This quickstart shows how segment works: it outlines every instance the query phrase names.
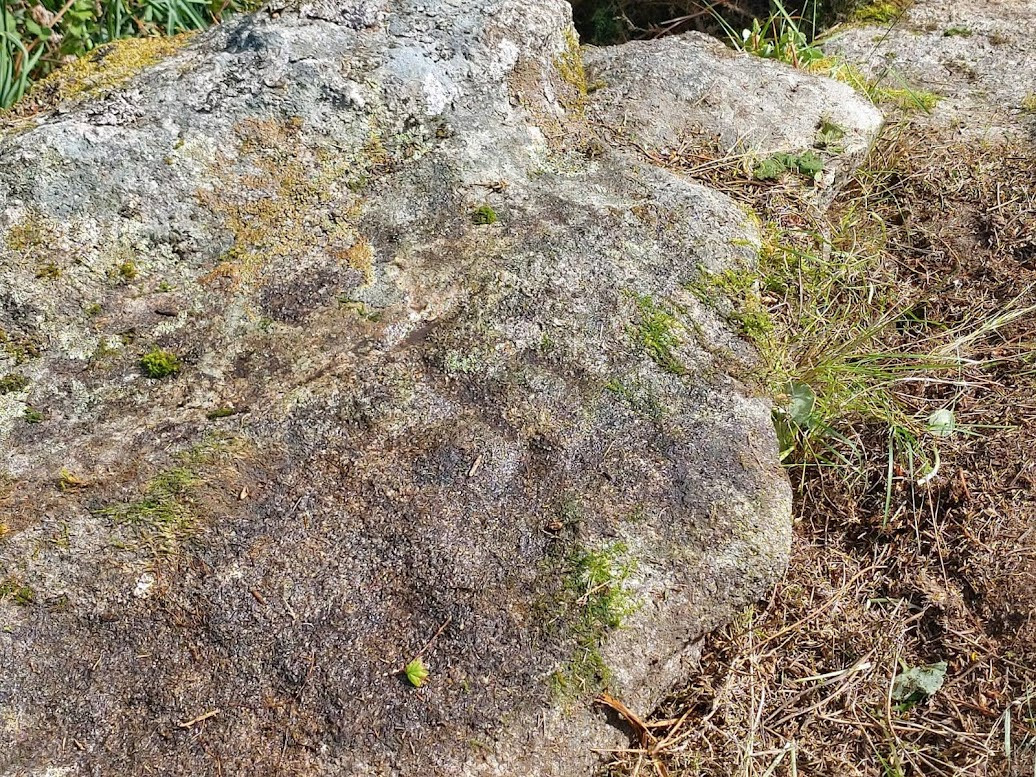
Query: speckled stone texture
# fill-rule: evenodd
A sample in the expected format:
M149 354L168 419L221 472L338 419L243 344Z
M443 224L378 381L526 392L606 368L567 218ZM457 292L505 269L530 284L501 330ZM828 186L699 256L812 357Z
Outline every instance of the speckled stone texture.
M940 98L932 113L932 124L954 130L966 138L996 143L1004 141L1032 142L1036 112L1036 61L1032 49L1033 31L1036 27L1036 4L1030 0L919 0L893 22L882 25L855 25L839 32L825 43L825 48L860 67L868 76L889 87L927 90Z
M0 148L0 330L0 420L0 774L589 775L601 764L595 749L626 744L628 734L591 701L602 686L642 713L693 669L696 641L768 591L787 563L791 491L779 466L769 404L755 383L755 355L701 293L711 272L752 267L759 240L752 218L729 198L602 141L596 126L609 105L587 94L567 4L550 0L472 2L369 0L270 8L194 38L157 63L70 91L42 90L4 120ZM693 68L745 66L748 79L765 67L703 47ZM161 379L143 374L140 359L159 347L180 369ZM399 670L418 653L431 672L426 686L408 686ZM623 93L618 69L607 88ZM110 51L91 54L102 70Z

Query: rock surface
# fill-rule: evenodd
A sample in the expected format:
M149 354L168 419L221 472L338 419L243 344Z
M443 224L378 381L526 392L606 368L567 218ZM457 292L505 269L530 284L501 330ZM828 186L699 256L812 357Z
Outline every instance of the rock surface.
M1032 30L1036 28L1036 4L1014 0L926 0L914 4L890 24L851 27L834 35L825 44L825 49L846 58L877 82L889 86L925 90L940 98L933 110L933 124L956 130L968 137L985 141L1028 140L1036 110L1036 62L1031 51Z
M662 154L683 149L714 151L724 155L746 154L757 160L778 153L812 152L824 155L826 163L816 182L815 197L828 204L845 178L863 161L882 125L882 115L872 104L841 82L813 77L802 71L764 59L745 57L703 34L692 33L655 41L635 41L616 47L589 50L586 60L589 84L598 87L593 94L595 111L603 123L623 139L647 151ZM837 133L837 150L825 149L824 129Z
M768 590L787 562L791 492L777 462L769 405L753 384L754 354L700 293L712 274L751 267L759 241L752 218L731 199L650 163L635 150L603 144L588 117L615 107L588 95L567 5L553 0L471 2L313 2L234 21L150 59L107 48L90 55L86 85L51 81L6 119L0 157L0 610L0 774L96 774L587 775L599 765L594 749L627 743L627 733L590 700L604 686L634 709L647 711L693 664L696 640ZM767 68L705 46L686 67L746 68L747 79ZM624 89L618 50L592 55L617 95ZM401 669L418 655L431 673L422 688L406 683ZM701 124L722 136L726 113ZM831 88L796 75L820 96Z

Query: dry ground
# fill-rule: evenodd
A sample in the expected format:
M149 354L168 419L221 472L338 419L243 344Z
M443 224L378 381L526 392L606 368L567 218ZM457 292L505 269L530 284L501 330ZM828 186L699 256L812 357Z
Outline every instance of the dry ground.
M751 185L746 194L769 220L774 237L763 271L761 299L776 328L761 349L772 357L771 381L803 381L816 389L816 424L792 427L788 465L796 491L796 539L789 573L771 598L704 643L701 675L652 713L630 752L616 754L615 774L724 775L1031 775L1036 773L1036 374L1033 346L1036 336L1036 146L1028 142L1013 146L967 143L916 114L891 121L870 160L843 192L824 221L806 224L785 191ZM907 668L946 661L945 684L933 695L905 703L897 700L893 683ZM927 426L932 412L950 409L957 424L950 435L946 426Z

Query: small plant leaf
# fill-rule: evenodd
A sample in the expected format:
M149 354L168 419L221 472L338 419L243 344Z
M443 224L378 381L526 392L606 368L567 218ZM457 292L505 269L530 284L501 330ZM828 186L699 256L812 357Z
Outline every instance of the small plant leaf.
M408 681L415 687L419 688L423 686L430 673L420 657L411 661L405 668L405 673Z
M791 420L798 426L802 428L809 427L816 401L816 396L812 389L807 384L795 381L789 385L789 393L788 414Z
M936 693L943 685L947 669L947 664L944 660L936 663L907 668L895 677L892 689L892 698L899 702L917 702Z
M776 155L762 160L755 165L752 172L754 178L758 180L769 180L777 178L788 169L786 166L781 155Z
M823 161L815 154L811 151L807 151L793 158L796 167L799 173L803 175L812 177L819 173L823 170Z
M956 421L954 412L949 409L940 409L935 411L929 416L926 427L928 432L934 436L939 437L949 437L956 431Z

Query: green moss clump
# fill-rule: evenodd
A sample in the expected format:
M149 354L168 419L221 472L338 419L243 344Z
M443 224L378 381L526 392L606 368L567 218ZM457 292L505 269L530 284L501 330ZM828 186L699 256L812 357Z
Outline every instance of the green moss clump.
M159 553L167 554L181 541L192 534L196 521L191 502L192 492L202 481L195 469L189 466L178 466L160 473L147 484L143 496L135 501L113 505L102 510L101 514L120 524L128 525L135 530Z
M661 420L665 414L666 409L659 399L653 388L636 378L629 382L614 378L606 383L604 388L626 403L635 412L655 421Z
M971 37L973 34L972 30L963 26L955 26L947 29L943 32L943 37Z
M61 275L61 269L56 263L51 261L52 262L46 262L38 267L36 271L36 278L40 279L51 280L58 279Z
M823 162L813 151L806 151L801 153L778 153L756 163L752 171L753 178L757 180L771 180L779 177L786 172L795 172L804 176L812 178L823 170Z
M41 423L45 418L42 412L28 405L24 410L23 416L26 423L32 424Z
M0 582L0 601L9 598L13 600L16 605L23 606L27 606L33 603L35 596L34 590L29 586L20 583L12 578L8 578Z
M207 413L206 416L208 420L217 420L235 415L239 412L241 412L232 407L224 406L215 409Z
M773 332L773 322L763 303L758 289L759 277L757 273L747 270L730 269L719 273L711 273L700 267L698 279L684 286L703 303L715 309L744 336L760 346L766 345L768 336Z
M672 314L656 305L650 296L645 295L637 298L639 320L633 330L633 335L653 361L669 373L676 375L686 375L687 370L677 357L674 350L684 342L681 333L683 327Z
M862 6L853 13L852 20L861 23L872 23L883 24L891 22L898 18L909 4L903 0L892 1L888 0L878 0Z
M19 365L31 358L38 358L42 353L43 349L41 343L37 340L27 336L19 337L10 335L4 329L0 328L0 350L2 350Z
M565 33L565 49L554 61L555 68L562 81L569 86L571 94L567 95L560 95L560 100L565 108L578 114L582 114L585 108L589 91L582 54L577 34L573 29L567 29Z
M906 111L920 110L929 114L939 103L941 96L927 90L917 90L905 87L899 88L879 87L875 88L874 95L876 103L889 102Z
M607 633L621 627L625 619L639 608L629 587L629 580L635 570L635 563L628 558L628 548L623 542L616 542L598 549L576 548L567 559L563 573L564 587L561 597L562 614L571 624L576 643L574 654L551 678L551 686L556 695L573 697L595 692L610 684L611 674L600 653L600 645Z
M474 210L472 214L472 222L477 225L488 225L496 223L499 220L496 212L490 205L482 205Z
M174 353L155 347L140 358L140 366L143 374L150 378L159 379L175 374L181 369L182 365L179 359Z
M136 264L131 260L126 260L119 265L117 269L120 277L126 281L130 281L138 277L138 270Z
M157 474L147 483L139 499L110 505L100 510L99 514L110 519L117 524L129 527L144 545L158 555L170 555L185 541L194 536L198 530L200 489L213 478L224 476L224 472L217 467L222 461L242 455L246 449L244 441L232 436L214 436L176 456L176 465Z
M11 393L20 392L29 386L30 382L29 378L23 374L18 372L11 372L0 378L0 395Z

